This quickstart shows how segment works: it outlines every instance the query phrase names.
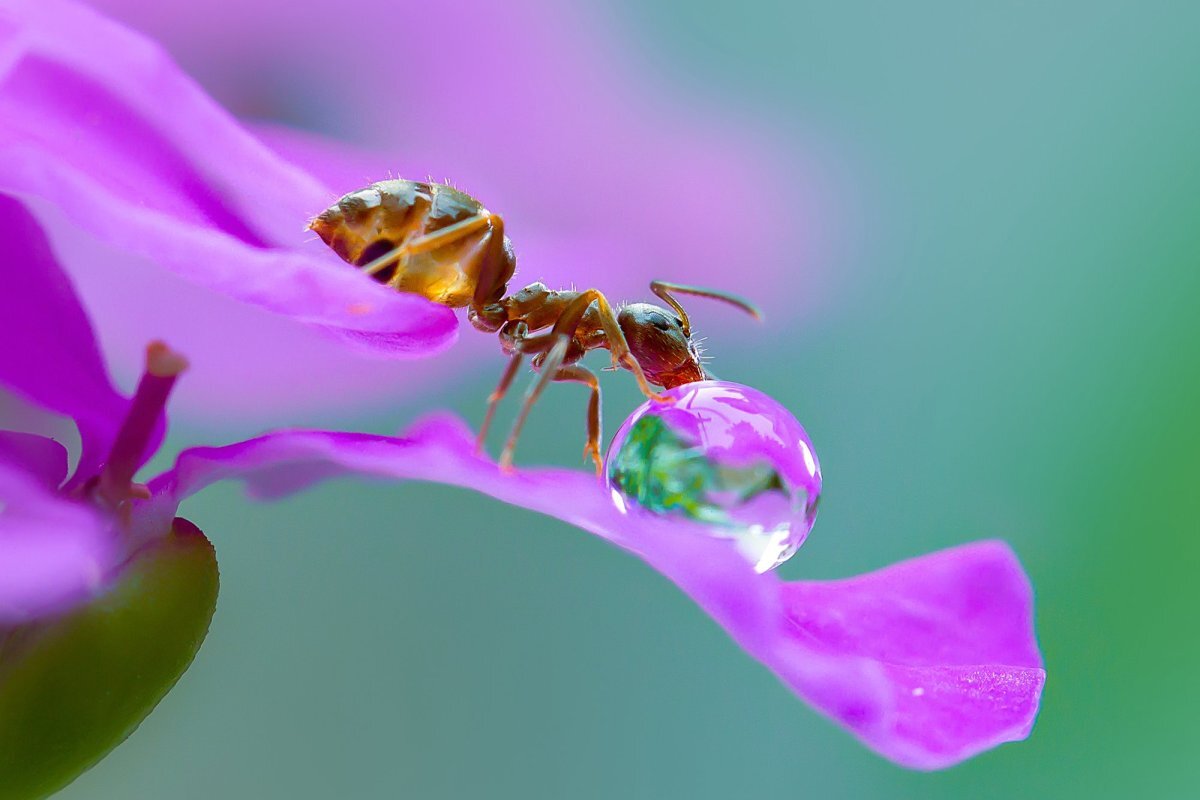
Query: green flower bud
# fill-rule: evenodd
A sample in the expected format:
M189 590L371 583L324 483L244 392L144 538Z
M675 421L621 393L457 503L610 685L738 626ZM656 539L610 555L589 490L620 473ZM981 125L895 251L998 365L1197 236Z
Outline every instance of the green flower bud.
M64 615L0 631L0 800L26 800L44 797L66 786L128 737L174 685L193 660L209 628L218 593L218 570L213 547L194 524L176 517L170 534L146 544L124 565L120 576L104 594Z

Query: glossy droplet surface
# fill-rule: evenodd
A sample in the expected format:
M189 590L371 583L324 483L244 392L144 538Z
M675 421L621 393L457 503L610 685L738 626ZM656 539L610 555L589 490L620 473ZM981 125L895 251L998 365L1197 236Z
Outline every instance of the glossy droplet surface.
M645 402L624 423L611 444L605 464L605 478L618 507L632 514L637 510L666 515L680 515L707 526L713 535L732 538L760 573L773 568L790 558L805 540L814 522L822 481L819 464L807 433L790 412L770 397L748 386L720 381L706 381L681 385L665 392L669 402Z

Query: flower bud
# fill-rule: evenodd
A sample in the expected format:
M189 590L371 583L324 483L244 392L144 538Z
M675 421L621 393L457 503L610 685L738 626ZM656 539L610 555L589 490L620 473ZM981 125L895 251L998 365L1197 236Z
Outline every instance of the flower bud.
M174 685L193 660L208 630L218 594L218 570L212 545L192 523L177 517L169 534L152 541L133 554L104 593L62 615L40 619L0 631L0 800L13 800L44 797L68 784L128 737Z

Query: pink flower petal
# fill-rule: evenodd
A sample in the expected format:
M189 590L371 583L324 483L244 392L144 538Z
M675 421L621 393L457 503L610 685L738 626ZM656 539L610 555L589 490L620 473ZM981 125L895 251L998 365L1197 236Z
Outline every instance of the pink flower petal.
M878 666L881 688L886 687L886 701L877 708L850 708L839 695L810 697L811 701L832 711L849 708L847 721L872 745L911 766L922 768L945 767L997 744L1027 737L1037 712L1045 671L1033 632L1033 599L1029 581L1009 547L1000 541L985 541L937 552L847 580L786 583L781 599L793 638L807 647L849 658L858 657Z
M381 478L424 480L470 488L509 503L562 519L636 554L668 577L712 616L748 652L771 669L797 693L887 757L911 767L943 768L999 743L1025 737L1036 714L1044 675L1033 637L1029 583L1009 550L998 543L976 544L928 556L849 581L784 583L772 574L757 575L728 540L710 537L703 528L686 520L618 510L602 484L589 474L559 469L535 469L503 474L491 460L475 455L472 434L455 418L436 416L416 426L404 438L302 431L282 432L222 448L199 448L182 452L174 469L151 482L156 498L138 509L140 524L156 526L171 518L179 501L220 479L243 479L252 495L266 499L289 494L326 478L349 473Z
M27 0L0 10L0 191L20 196L44 223L53 240L75 227L115 249L148 259L202 287L340 334L360 348L395 355L425 355L452 342L458 325L451 311L419 297L392 292L346 266L303 230L306 222L338 195L283 161L241 128L151 43L79 5L63 0ZM125 287L123 313L136 313L137 295ZM66 266L75 272L93 267L83 258ZM95 314L106 298L83 298ZM102 316L119 310L106 305Z
M64 608L89 596L98 590L116 558L116 538L101 517L83 504L63 499L49 490L37 476L25 472L8 461L0 460L0 625L14 624Z
M812 643L886 662L917 667L1001 663L1028 666L1042 666L1035 640L1028 635L1033 614L1032 587L1009 547L1000 541L987 541L903 562L869 574L843 580L788 584L783 595L789 619Z
M36 221L20 203L0 193L0 219L5 230L2 276L5 288L0 293L0 383L41 407L75 418L83 446L77 473L87 476L94 475L105 456L128 405L110 383L87 317Z
M14 468L22 471L49 491L57 490L66 478L68 467L68 454L66 448L56 440L38 435L16 431L0 430L0 462L5 462Z

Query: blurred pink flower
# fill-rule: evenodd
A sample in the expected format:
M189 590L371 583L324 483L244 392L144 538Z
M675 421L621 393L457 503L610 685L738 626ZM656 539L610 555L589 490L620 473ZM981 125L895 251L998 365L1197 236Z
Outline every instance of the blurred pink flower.
M169 328L174 345L187 352L237 351L237 361L196 359L196 372L179 393L174 407L188 417L257 426L286 415L391 404L453 374L468 356L496 345L474 334L452 354L422 365L346 354L410 356L440 352L456 334L452 311L387 291L349 271L302 227L337 196L398 170L409 176L456 174L468 189L505 215L519 255L518 284L540 278L557 285L594 283L614 297L643 295L649 278L670 277L727 286L772 302L803 282L809 299L808 232L823 226L794 165L741 126L686 111L621 64L626 54L594 43L568 11L527 5L377 9L371 25L361 26L362 13L310 15L270 2L169 10L199 47L232 67L238 58L275 58L270 67L316 96L316 70L339 86L322 96L340 105L313 106L311 118L342 119L370 153L275 125L257 125L253 135L208 97L153 43L69 0L17 0L0 11L0 191L20 198L46 227L87 309L99 322L100 345L119 380L131 380L140 368L127 355ZM397 59L398 70L354 61L367 42L429 42L422 29L453 32L453 43ZM268 65L254 59L233 67L239 86L252 87Z
M802 144L757 120L751 104L663 71L654 40L639 44L612 13L594 5L522 0L503 3L364 0L344 9L287 0L214 0L201 6L167 6L147 0L96 0L95 5L159 41L218 99L242 118L284 122L376 151L375 171L339 176L339 194L383 177L378 170L394 170L402 177L448 177L504 215L523 263L521 278L562 285L591 283L629 300L653 278L719 285L762 300L770 313L810 299L834 201L814 165L803 161ZM275 137L267 139L305 160L291 136Z

